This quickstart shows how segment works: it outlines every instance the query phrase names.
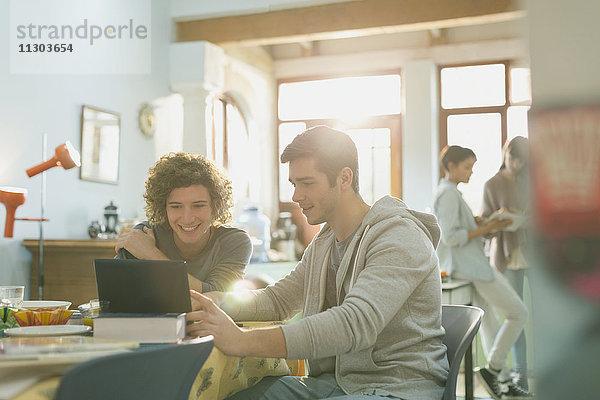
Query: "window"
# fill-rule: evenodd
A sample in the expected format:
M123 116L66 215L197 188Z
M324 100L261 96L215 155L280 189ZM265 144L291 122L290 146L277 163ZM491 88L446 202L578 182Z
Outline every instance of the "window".
M513 66L509 61L476 65L440 66L440 151L447 145L458 145L471 148L477 156L474 172L468 185L460 188L466 201L476 215L480 213L484 183L497 172L502 162L502 147L505 142L516 136L528 136L527 127L527 115L531 102L530 73L528 68Z
M253 148L254 144L250 141L246 121L236 102L226 94L215 98L212 107L212 130L207 142L208 157L214 161L217 166L224 169L231 180L234 200L247 199L254 200L250 189L250 173L248 165L259 165L258 151ZM258 182L253 182L254 186Z
M348 133L357 145L359 160L359 176L360 192L366 202L372 203L385 194L401 195L401 149L400 134L401 84L400 73L320 79L287 81L280 82L278 93L278 156L297 134L310 127L324 124ZM288 181L288 165L279 163L279 197L281 203L290 203L294 191Z

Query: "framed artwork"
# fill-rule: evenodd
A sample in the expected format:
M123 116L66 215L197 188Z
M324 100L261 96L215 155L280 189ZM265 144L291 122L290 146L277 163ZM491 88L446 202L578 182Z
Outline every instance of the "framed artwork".
M120 140L120 114L85 105L82 105L81 133L81 158L80 179L111 184L118 184Z

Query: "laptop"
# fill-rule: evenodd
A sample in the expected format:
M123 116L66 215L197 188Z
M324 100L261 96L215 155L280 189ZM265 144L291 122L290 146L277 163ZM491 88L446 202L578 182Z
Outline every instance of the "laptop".
M97 288L102 312L119 313L182 313L191 311L191 306L186 265L184 261L162 260L114 259L96 259L94 263Z

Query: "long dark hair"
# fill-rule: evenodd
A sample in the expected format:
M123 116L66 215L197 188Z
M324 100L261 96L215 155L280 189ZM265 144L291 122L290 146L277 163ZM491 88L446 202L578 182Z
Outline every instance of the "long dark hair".
M523 164L522 168L517 172L517 178L520 178L526 174L528 170L529 164L529 158L528 139L522 136L517 136L504 144L502 155L503 155L500 170L506 169L505 161L505 157L508 152L512 156L510 157L520 160Z

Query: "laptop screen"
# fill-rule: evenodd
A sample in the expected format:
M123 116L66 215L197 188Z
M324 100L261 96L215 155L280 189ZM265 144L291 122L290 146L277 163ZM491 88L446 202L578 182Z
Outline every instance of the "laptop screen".
M186 265L184 261L160 260L114 259L96 259L94 262L97 288L102 311L114 313L179 313L191 311L191 306Z

